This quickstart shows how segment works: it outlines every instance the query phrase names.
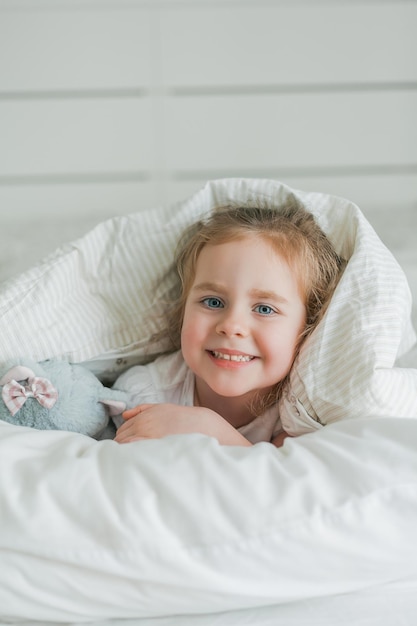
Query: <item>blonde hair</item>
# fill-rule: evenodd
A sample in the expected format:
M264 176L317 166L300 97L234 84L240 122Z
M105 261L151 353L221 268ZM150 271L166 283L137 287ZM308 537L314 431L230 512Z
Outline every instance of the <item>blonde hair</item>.
M306 309L306 326L300 336L296 352L298 351L302 343L318 324L333 293L343 269L343 260L338 256L331 243L314 218L295 198L291 198L287 203L275 208L251 207L219 207L204 221L197 222L186 231L179 244L175 260L175 265L180 283L180 290L168 311L167 328L159 336L167 337L170 341L172 350L180 349L181 331L187 297L194 281L197 262L202 249L207 244L216 245L244 238L249 235L256 235L269 242L274 250L285 259L290 268L294 270ZM257 411L264 410L278 400L286 381L278 382L273 392L261 401Z

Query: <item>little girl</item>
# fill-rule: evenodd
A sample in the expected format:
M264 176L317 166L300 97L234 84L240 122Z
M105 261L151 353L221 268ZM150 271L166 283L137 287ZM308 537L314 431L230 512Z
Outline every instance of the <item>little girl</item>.
M148 365L132 367L118 378L114 387L131 393L133 408L124 413L114 440L121 443L181 433L200 432L217 438L221 444L248 446L263 440L280 446L285 437L279 420L278 403L296 355L302 343L319 322L340 276L343 263L311 214L294 202L276 209L227 207L216 210L205 222L199 222L187 232L176 259L176 265L182 290L170 313L166 332L175 352L160 357Z

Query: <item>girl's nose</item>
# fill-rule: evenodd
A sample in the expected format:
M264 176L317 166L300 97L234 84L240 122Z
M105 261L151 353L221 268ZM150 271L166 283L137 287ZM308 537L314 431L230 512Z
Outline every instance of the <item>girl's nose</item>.
M231 310L225 310L220 320L217 321L216 330L217 334L227 336L239 336L243 337L247 336L248 332L248 326L246 322L242 316L237 313L239 312Z

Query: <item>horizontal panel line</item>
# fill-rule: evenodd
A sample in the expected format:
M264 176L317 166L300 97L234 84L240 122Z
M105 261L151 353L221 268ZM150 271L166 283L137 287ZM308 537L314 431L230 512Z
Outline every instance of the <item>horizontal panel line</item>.
M119 98L123 99L134 98L142 98L150 95L150 91L144 88L107 88L105 89L67 89L23 91L6 91L0 92L0 101L14 101L19 100L23 101L42 100L75 99L96 99Z
M164 181L186 181L241 177L278 179L284 177L313 177L380 176L417 175L417 163L415 164L367 165L323 166L317 167L293 167L243 168L239 169L231 168L197 170L151 171L100 172L96 173L74 173L19 175L0 176L0 186L8 186L53 185L78 184L84 185L95 184L111 184L136 182L147 183L157 180Z
M107 99L111 98L128 99L151 97L184 97L265 95L288 94L327 93L400 91L417 91L417 81L406 81L404 82L343 83L306 83L292 84L234 85L188 86L168 87L160 86L156 89L146 88L116 88L94 89L68 89L21 91L0 91L0 101L64 100L95 99Z
M356 92L411 91L417 90L417 81L391 82L371 82L363 83L359 82L339 83L306 83L274 85L236 85L186 86L170 87L167 94L176 97L222 96L239 95L263 95L278 94L333 93Z
M343 166L295 167L259 168L250 169L246 168L240 169L232 169L224 168L220 170L209 169L203 170L190 170L174 171L172 175L174 179L180 181L191 180L212 179L228 177L272 178L291 177L317 177L372 176L417 175L417 164L370 165L347 165Z
M110 172L88 173L41 174L0 176L0 185L41 185L80 184L93 184L98 183L103 184L133 182L148 182L153 178L150 172L133 171L131 172Z
M137 7L158 10L162 8L172 9L172 0L37 0L37 9L50 9L56 12L69 9L80 11L88 11L93 9L102 10ZM207 8L226 9L237 4L239 8L245 7L249 8L256 7L274 8L295 5L310 5L312 0L175 0L175 7L182 8L203 9ZM26 8L33 9L33 0L0 0L0 8L12 11L16 11ZM346 4L346 0L321 0L321 4L340 5ZM392 4L393 0L367 0L367 4ZM363 4L363 0L350 0L350 4L355 5ZM416 0L402 0L402 3L412 3Z

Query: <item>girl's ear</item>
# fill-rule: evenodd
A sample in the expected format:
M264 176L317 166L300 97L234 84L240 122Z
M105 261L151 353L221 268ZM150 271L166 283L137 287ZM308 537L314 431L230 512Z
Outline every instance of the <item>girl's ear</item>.
M17 365L8 370L3 376L0 380L0 385L4 385L12 380L16 380L17 382L25 380L29 378L35 377L35 374L32 369L22 365Z
M100 399L99 402L108 407L110 416L115 416L121 414L126 408L126 403L122 401L111 399Z

